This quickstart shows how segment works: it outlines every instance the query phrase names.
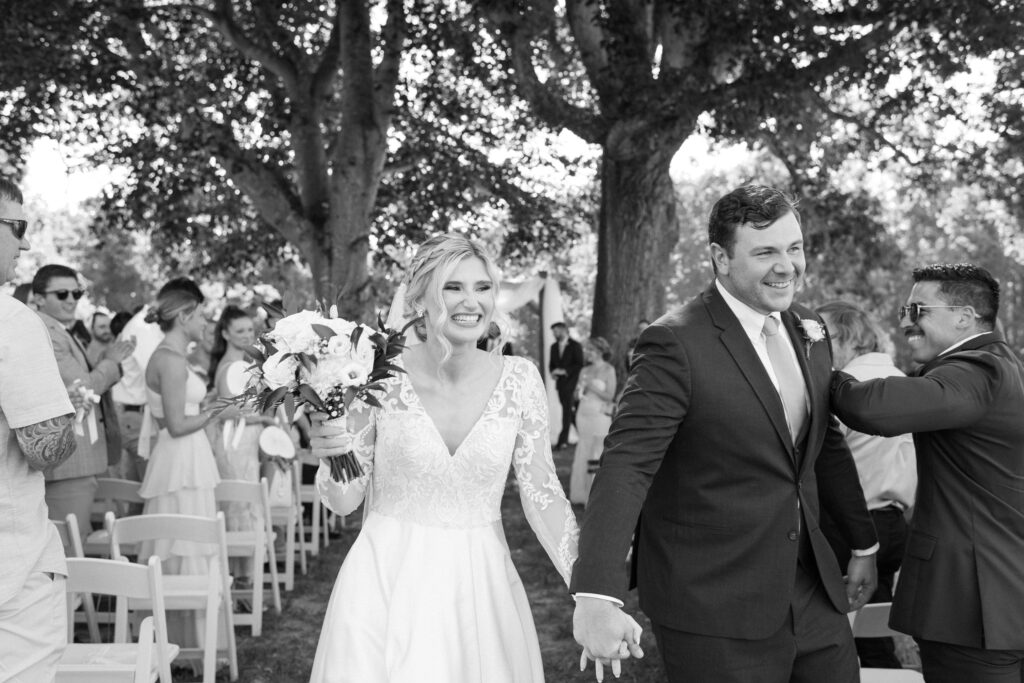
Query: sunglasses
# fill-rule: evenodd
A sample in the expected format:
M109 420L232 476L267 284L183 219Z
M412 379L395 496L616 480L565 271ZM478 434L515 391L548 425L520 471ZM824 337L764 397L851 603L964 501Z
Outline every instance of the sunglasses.
M59 290L53 290L44 292L44 294L53 294L58 300L63 301L67 300L68 296L71 295L75 301L79 301L84 294L84 290L78 289L72 290L63 289Z
M898 310L898 317L901 322L908 315L911 323L916 323L926 309L948 309L961 308L964 306L938 305L924 305L917 303L913 303L900 306Z
M23 239L27 231L28 221L21 219L12 219L0 218L0 222L10 227L15 237L19 240Z

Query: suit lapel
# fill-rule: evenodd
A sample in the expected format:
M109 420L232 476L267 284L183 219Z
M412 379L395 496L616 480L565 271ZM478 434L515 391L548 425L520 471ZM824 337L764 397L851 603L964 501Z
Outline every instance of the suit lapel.
M792 442L781 399L764 366L740 323L712 284L705 294L705 303L715 325L722 330L720 339L764 408L775 430L792 455Z

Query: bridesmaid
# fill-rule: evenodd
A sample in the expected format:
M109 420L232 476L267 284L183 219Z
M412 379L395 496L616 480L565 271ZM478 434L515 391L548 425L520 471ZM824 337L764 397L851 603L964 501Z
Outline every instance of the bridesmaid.
M208 373L210 387L218 398L233 398L237 391L227 383L228 368L237 362L249 363L245 350L255 342L254 322L251 316L238 306L228 305L222 312L215 329ZM243 413L244 426L240 435L232 432L225 438L221 429L215 438L220 440L214 447L224 455L216 461L221 478L259 483L261 468L259 448L259 437L264 425L274 423L273 418L264 417L254 412ZM247 531L263 523L258 511L248 504L230 504L225 508L227 529L231 531ZM229 561L239 589L251 587L252 563L250 558L233 558ZM240 426L234 423L233 430Z
M577 388L579 400L576 416L576 424L579 440L576 446L570 481L570 501L575 504L586 504L596 468L602 452L604 439L609 430L616 392L616 375L614 367L610 364L611 348L607 341L601 337L591 337L584 345L585 359L588 363L581 372Z

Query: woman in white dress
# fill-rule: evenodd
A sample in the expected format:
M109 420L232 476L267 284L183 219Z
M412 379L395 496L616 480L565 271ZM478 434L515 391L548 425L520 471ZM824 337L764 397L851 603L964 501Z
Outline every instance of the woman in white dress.
M443 680L447 683L537 683L543 680L541 655L526 593L513 565L501 523L500 505L510 465L514 470L527 519L566 584L577 554L578 525L557 478L550 449L545 390L537 369L526 359L479 350L476 346L493 317L499 276L480 246L460 235L441 235L423 244L408 268L404 306L418 317L417 336L424 342L405 349L400 362L407 372L388 380L379 409L353 404L346 431L317 420L313 432L314 453L322 457L343 453L350 442L366 473L348 484L331 481L327 465L322 463L316 479L324 503L342 516L367 499L368 510L361 531L340 570L326 614L310 680L317 683Z
M575 504L586 505L596 469L602 452L604 439L609 431L616 393L616 376L614 367L608 362L612 355L610 346L603 337L592 337L584 345L584 353L587 364L581 372L577 386L579 403L576 414L576 425L579 438L576 446L570 479L570 501Z
M156 322L166 334L151 356L145 372L148 401L147 411L155 420L158 431L139 493L146 500L142 514L165 513L216 517L214 489L220 480L211 447L204 428L211 420L237 417L238 409L230 408L216 416L214 409L204 409L202 402L207 393L205 383L189 365L187 359L188 346L202 337L207 323L199 307L204 297L195 283L185 278L176 278L160 289L156 303L147 316L147 322ZM151 554L161 557L164 574L208 574L208 556L217 550L212 545L187 542L158 541L144 544L139 553L139 561L144 563ZM168 628L174 636L170 640L184 647L194 646L201 642L199 622L168 614ZM145 428L140 443L149 441Z
M274 418L260 415L254 411L245 412L239 422L221 423L220 429L212 430L219 474L222 479L240 480L255 483L260 481L261 469L259 438L265 425L274 424ZM209 381L208 386L217 398L226 399L233 398L239 393L237 388L229 387L227 379L229 368L235 363L241 362L248 366L246 351L255 341L254 323L252 317L238 306L228 305L223 310L216 325L208 372ZM263 523L258 510L246 503L229 503L224 505L227 531L249 531ZM237 588L246 589L251 587L252 558L229 558L229 566Z

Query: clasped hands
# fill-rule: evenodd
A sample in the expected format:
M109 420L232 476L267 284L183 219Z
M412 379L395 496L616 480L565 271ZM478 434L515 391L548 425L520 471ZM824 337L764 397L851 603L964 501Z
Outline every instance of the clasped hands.
M638 623L613 602L603 599L577 596L573 620L573 633L576 640L583 648L580 660L580 671L586 670L587 660L595 660L595 672L597 681L602 681L604 676L604 667L610 665L614 676L619 677L621 673L621 661L630 657L642 658L644 654L640 644L642 629Z

